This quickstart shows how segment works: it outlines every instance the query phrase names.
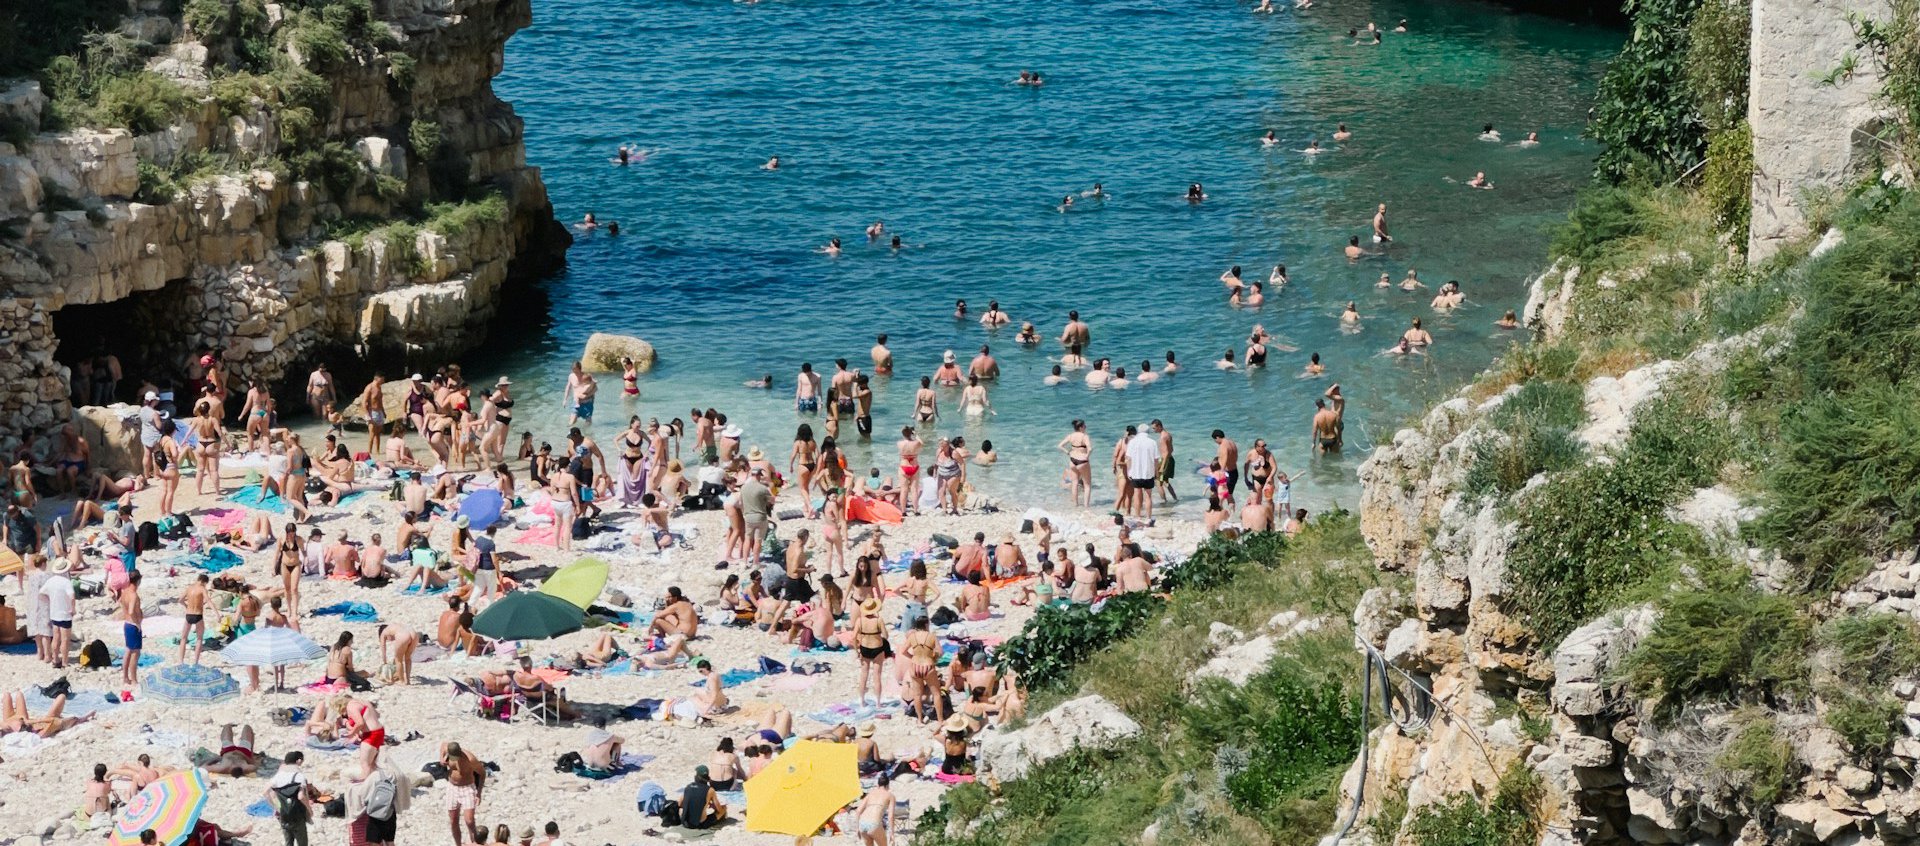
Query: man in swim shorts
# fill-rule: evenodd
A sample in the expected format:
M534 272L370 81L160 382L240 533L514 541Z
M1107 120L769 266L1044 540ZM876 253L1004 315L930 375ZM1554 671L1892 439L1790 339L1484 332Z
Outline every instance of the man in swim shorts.
M128 585L121 592L120 602L123 622L124 643L127 651L123 664L123 683L131 687L138 684L137 668L143 643L142 621L143 613L139 596L139 586L142 580L140 571L136 570L128 574Z

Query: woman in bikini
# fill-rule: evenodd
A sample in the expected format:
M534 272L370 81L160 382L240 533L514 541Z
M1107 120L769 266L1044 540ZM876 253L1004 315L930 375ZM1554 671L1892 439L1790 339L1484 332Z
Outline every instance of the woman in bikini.
M620 491L622 503L629 508L636 506L647 491L649 474L647 469L645 448L648 444L638 415L630 417L629 426L619 437L618 443L622 450L620 459L621 479Z
M826 548L827 571L832 575L845 577L846 573L845 558L847 524L845 499L842 490L835 487L827 492L821 509L822 533Z
M917 436L913 427L908 426L901 429L901 440L897 443L903 487L906 491L906 501L916 515L919 513L917 507L917 497L912 494L917 481L917 475L920 469L918 457L924 444Z
M250 381L241 413L244 419L249 452L256 451L270 440L270 426L269 413L271 409L272 401L267 389L259 381Z
M196 494L205 494L204 485L210 478L213 484L215 498L220 494L219 461L224 448L224 432L216 415L215 404L210 397L203 397L195 404L194 415L189 424L190 430L198 442L195 450L197 467L196 478Z
M322 683L326 685L349 684L354 670L354 663L352 646L353 636L352 631L342 631L329 652L327 668Z
M929 578L925 561L921 559L916 559L910 564L908 577L901 586L898 592L905 603L897 628L903 631L910 630L915 620L926 617L934 595L935 587ZM878 562L875 558L874 567L878 567Z
M958 505L953 492L959 481L963 467L954 454L954 447L951 441L943 440L938 442L935 470L938 486L937 508L946 508L950 514L959 515Z
M280 494L292 510L297 520L303 522L308 519L307 494L307 481L312 468L311 459L301 445L300 435L287 431L284 435L288 465Z
M931 386L932 381L930 377L921 377L921 385L916 394L914 409L914 421L920 425L929 425L938 420L937 395Z
M161 494L159 504L160 514L165 515L174 514L175 496L179 485L180 475L179 463L184 449L174 438L175 424L171 419L162 419L159 429L162 436L154 451L154 461L160 475Z
M283 587L282 596L291 615L297 617L299 612L299 583L301 575L301 560L304 554L303 541L299 538L297 524L289 522L285 527L283 534L274 554L274 574L281 578Z
M1085 496L1084 504L1090 507L1092 503L1092 478L1090 462L1091 442L1085 430L1085 420L1076 419L1072 421L1072 431L1057 444L1057 448L1066 453L1070 463L1065 473L1066 480L1072 489L1073 505L1082 505L1083 491Z
M623 356L621 360L622 370L623 396L638 399L640 392L637 386L638 370L636 362L630 357Z
M797 489L802 493L801 501L804 518L811 520L816 516L811 503L811 492L813 488L813 479L818 462L818 448L814 440L811 427L804 422L798 425L789 456L789 473L794 475L797 480Z
M857 693L861 704L865 705L867 692L870 684L873 689L876 707L882 697L884 664L893 654L891 646L886 636L886 627L879 615L881 605L880 600L870 597L860 603L858 615L853 622L854 639L860 658L859 678L857 684Z
M929 722L925 699L931 697L935 714L931 717L936 721L945 719L948 707L937 662L941 652L937 637L931 633L927 617L919 617L913 621L911 631L906 635L903 652L909 674L906 680L906 712L915 716L922 723Z

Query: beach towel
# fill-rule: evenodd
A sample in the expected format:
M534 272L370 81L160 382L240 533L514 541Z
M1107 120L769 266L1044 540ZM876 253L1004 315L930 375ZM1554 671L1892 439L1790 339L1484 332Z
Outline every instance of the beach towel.
M809 675L785 675L772 681L769 685L776 690L795 693L807 691L819 681L818 677Z
M286 513L290 507L280 496L266 492L263 485L254 484L241 487L224 498L223 500L251 508L279 513Z
M554 527L550 526L537 526L527 530L515 538L515 542L533 545L552 546L555 542L555 532Z
M271 804L266 799L260 799L249 805L245 808L245 812L249 817L264 818L270 818L274 816L275 812Z
M196 518L198 523L209 528L218 533L230 532L240 528L246 522L246 514L243 509L234 508L230 509L214 509Z
M22 643L0 646L0 654L21 655L37 652L37 647L35 643L30 640Z
M349 691L349 686L344 680L329 684L316 682L298 687L298 691L303 694L318 696L329 696L340 693L345 693Z
M949 785L974 783L976 777L972 775L951 775L935 771L931 776L936 780Z
M666 700L654 698L643 698L637 700L632 704L622 709L622 716L626 719L642 721L649 721L654 719L656 714L660 712Z
M719 675L723 688L734 687L760 678L766 674L756 670L730 669ZM706 684L705 678L690 682L690 686L700 687Z
M195 569L211 574L218 574L245 563L240 554L225 546L213 546L203 552L187 553L171 556L163 560L164 564Z
M379 618L377 611L372 605L361 602L345 601L311 610L311 614L315 616L341 616L346 622L377 622Z
M425 588L424 590L422 585L416 582L402 589L400 592L406 595L424 595L429 596L442 594L450 590L450 585L442 585L431 588Z

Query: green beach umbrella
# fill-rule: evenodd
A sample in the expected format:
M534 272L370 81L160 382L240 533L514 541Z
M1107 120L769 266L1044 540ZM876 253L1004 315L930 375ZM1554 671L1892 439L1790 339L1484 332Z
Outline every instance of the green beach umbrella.
M598 598L609 580L609 563L596 558L589 557L581 559L558 570L540 586L539 593L563 599L584 611Z
M473 630L476 634L499 640L537 640L548 639L582 629L584 611L567 601L544 593L520 591L509 594L488 607L474 619Z

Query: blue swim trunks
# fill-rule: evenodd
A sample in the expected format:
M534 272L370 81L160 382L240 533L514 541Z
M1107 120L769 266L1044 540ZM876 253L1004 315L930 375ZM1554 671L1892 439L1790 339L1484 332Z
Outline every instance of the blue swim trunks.
M591 421L594 409L594 402L591 400L575 404L574 412L575 416L581 419Z
M817 413L819 409L819 400L817 396L797 400L797 406L799 411L805 413Z
M143 633L139 625L131 622L123 622L123 632L126 649L130 651L141 650L143 643Z

